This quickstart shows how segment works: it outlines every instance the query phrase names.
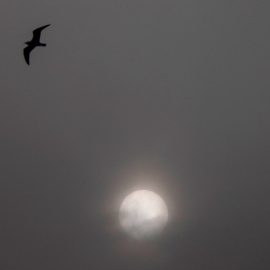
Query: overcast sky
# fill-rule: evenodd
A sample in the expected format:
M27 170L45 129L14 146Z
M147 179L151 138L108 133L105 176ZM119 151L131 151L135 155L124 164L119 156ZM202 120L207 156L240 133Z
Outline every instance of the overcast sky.
M45 1L25 0L1 0L0 7L1 60L0 72L0 269L7 270L86 270L92 269L171 270L257 270L269 268L270 184L270 132L269 117L270 85L269 81L270 61L270 2L265 0L162 0L114 0L50 0ZM118 210L124 197L136 189L150 189L164 198L169 210L169 223L160 237L148 242L134 242L119 227ZM24 43L32 38L32 29L51 23L43 32L40 40L48 45L32 51L29 67L23 57Z

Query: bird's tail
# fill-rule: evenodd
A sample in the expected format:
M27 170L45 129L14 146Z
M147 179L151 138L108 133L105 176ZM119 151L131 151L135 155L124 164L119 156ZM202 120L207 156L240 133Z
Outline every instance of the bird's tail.
M40 43L39 46L44 46L45 48L47 44L43 43Z

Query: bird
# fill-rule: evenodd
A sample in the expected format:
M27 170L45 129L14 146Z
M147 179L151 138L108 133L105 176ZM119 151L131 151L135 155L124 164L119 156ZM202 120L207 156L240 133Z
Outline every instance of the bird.
M31 41L25 42L28 46L24 48L23 52L25 60L28 65L30 65L30 54L33 49L38 46L42 46L45 47L46 45L45 43L41 43L40 41L41 31L51 25L49 24L48 24L34 30L33 33L33 37Z

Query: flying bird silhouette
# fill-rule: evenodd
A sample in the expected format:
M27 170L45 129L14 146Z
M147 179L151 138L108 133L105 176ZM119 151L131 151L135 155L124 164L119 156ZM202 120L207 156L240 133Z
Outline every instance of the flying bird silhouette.
M43 26L34 30L33 33L33 37L31 41L25 42L28 46L24 48L24 57L27 64L30 65L30 54L33 49L38 46L42 46L44 47L47 45L44 43L40 43L40 41L41 31L47 27L51 25L49 24L44 26Z

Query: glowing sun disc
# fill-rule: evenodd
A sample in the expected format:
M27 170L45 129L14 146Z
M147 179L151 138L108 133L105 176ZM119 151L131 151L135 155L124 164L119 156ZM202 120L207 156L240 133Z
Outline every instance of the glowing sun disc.
M120 223L122 227L128 234L134 238L138 239L151 238L161 233L163 230L168 220L168 210L166 205L164 201L160 196L153 192L148 190L139 190L130 194L125 198L120 207L119 214Z

